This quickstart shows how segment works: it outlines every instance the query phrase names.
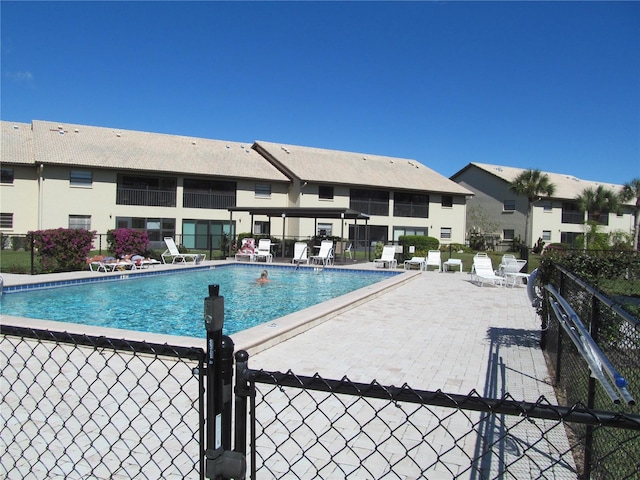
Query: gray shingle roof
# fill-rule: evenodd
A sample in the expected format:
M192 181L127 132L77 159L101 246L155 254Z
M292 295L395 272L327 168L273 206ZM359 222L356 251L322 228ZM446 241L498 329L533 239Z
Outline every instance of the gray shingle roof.
M37 162L92 167L126 169L130 170L212 175L234 178L258 178L266 180L287 182L290 180L251 148L251 142L243 143L109 128L38 121L33 121L35 158Z
M302 181L321 183L357 185L367 187L372 187L414 190L469 195L473 195L470 191L422 164L414 160L367 154L281 144L262 141L256 141L254 148L267 153L288 172Z
M30 124L2 121L1 124L1 159L2 163L11 164L34 165L33 142L33 138Z
M547 174L550 180L555 186L555 192L552 198L563 199L574 199L583 192L584 188L595 188L600 185L613 191L618 192L622 189L623 185L586 180L575 177L571 175L548 172L542 172ZM510 183L521 173L527 169L473 162L470 164Z

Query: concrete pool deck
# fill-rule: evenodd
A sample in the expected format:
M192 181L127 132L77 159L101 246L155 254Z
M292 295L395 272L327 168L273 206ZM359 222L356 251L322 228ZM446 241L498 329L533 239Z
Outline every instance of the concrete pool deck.
M248 367L311 376L317 373L325 379L340 379L346 376L353 382L369 383L375 380L383 385L406 385L417 390L441 390L447 393L466 395L474 390L482 397L501 398L508 392L515 400L535 402L543 394L552 405L557 403L539 343L540 323L523 287L479 287L471 282L467 272L422 272L413 270L330 301L233 335L236 350L247 349L250 354ZM412 418L412 426L422 432L431 431L432 425L419 422L440 418L445 430L437 429L428 437L429 450L441 454L428 472L428 478L477 478L468 468L481 437L478 413L452 416L453 412L429 407L431 415ZM513 438L532 439L525 457L521 457L520 450L503 452L507 464L518 462L526 472L543 470L553 478L575 478L575 469L568 457L557 463L557 453L570 450L563 431L553 435L551 439L541 438L540 431L550 430L556 422L528 424L515 417L504 421ZM170 336L84 326L77 324L26 319L0 315L0 322L53 330L205 348L205 339ZM293 399L269 394L269 405L279 411L278 421L294 430L300 423L300 414L294 409L285 409ZM360 425L366 425L368 438L386 438L389 429L384 425L369 426L370 418L366 409L349 412ZM259 477L273 478L269 472L288 472L292 466L286 458L275 456ZM43 276L2 274L5 286L43 282ZM46 275L47 282L108 275L97 271ZM344 478L344 472L336 463L321 461L326 478ZM328 442L324 447L332 458L339 455L340 443ZM407 473L398 465L393 468L397 478L417 478L414 473ZM273 441L262 439L257 441L259 451L269 451ZM398 442L413 442L412 432L397 433ZM317 440L310 432L306 437L297 439L301 445ZM373 262L342 268L375 269ZM190 268L182 266L156 266L165 270ZM271 408L258 411L259 421L270 412ZM311 466L311 470L295 477L306 478L317 467ZM122 467L117 463L108 466L112 472ZM226 262L204 262L212 267ZM148 460L143 451L140 465ZM388 468L384 460L378 468ZM495 461L491 471L499 467ZM336 399L339 408L345 407ZM451 445L452 434L456 447Z
M327 378L349 377L352 381L369 382L374 379L383 384L401 385L405 382L414 388L465 394L475 388L481 395L494 396L507 392L521 400L534 401L541 395L555 399L542 352L539 347L540 322L528 299L525 288L480 287L470 282L470 274L457 272L421 272L414 270L358 291L232 336L237 350L246 349L251 354L249 367L285 371L289 369L300 375L319 374ZM72 324L64 324L65 329L95 335L126 335L128 339L191 346L204 346L204 340L187 337L175 337L119 330L102 329ZM84 271L42 275L2 274L5 286L112 275L99 272ZM506 373L502 378L504 385L488 384L489 375L497 360ZM34 328L59 328L60 322L33 321ZM374 263L368 262L338 268L375 269ZM190 266L160 265L152 268L166 270L186 269ZM206 261L204 265L213 266L229 263L225 261ZM0 321L13 324L13 317L0 316Z

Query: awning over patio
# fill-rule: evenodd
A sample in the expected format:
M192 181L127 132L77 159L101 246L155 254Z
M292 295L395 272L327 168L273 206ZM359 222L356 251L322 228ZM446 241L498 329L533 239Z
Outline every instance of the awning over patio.
M233 221L233 216L234 212L248 212L251 216L251 231L253 234L253 217L256 215L268 216L269 220L273 217L283 218L282 244L284 245L285 235L285 226L286 218L313 218L316 222L314 232L317 228L317 219L340 219L353 220L357 224L358 220L364 220L367 226L370 215L347 208L321 208L281 207L236 207L228 207L230 214L230 225ZM341 222L341 238L344 238L344 222ZM284 248L281 253L284 257ZM344 253L344 245L342 245L342 250ZM229 253L231 256L231 247Z
M334 218L357 219L369 220L370 216L366 214L347 208L312 208L290 207L229 207L227 211L234 212L247 212L253 215L264 215L270 217L281 217L283 216L291 218Z

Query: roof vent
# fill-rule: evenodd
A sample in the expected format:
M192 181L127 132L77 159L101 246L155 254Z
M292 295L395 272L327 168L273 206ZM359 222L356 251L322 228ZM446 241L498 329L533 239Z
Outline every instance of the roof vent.
M79 129L75 128L77 129L74 129L75 134L76 133L79 133Z
M116 132L116 136L119 137L121 137L121 133L120 132Z
M192 145L196 145L196 142L194 141L192 141Z
M13 129L17 130L19 128L18 125L13 125Z
M363 156L363 160L366 161L367 161L367 157L365 156Z
M495 170L499 172L501 172L504 170L500 167L496 167Z
M227 144L226 147L228 149L231 147Z

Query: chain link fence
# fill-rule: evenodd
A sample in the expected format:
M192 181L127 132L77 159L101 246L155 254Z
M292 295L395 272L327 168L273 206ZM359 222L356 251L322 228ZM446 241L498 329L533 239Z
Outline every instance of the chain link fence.
M593 279L588 283L557 262L545 266L545 282L555 288L573 309L601 351L626 381L631 394L637 398L640 394L640 320L619 302L603 294L601 289L593 288L593 284L618 285L617 291L636 291L640 275L630 255L626 260L616 265L610 257L604 260L593 257L565 263L575 270L585 271L587 278L596 272L608 278L598 281ZM613 403L600 383L595 380L589 366L549 306L549 293L545 291L545 298L540 311L543 322L544 337L542 342L548 365L554 376L558 396L566 406L580 401L589 408L636 415L640 414L640 408L637 404ZM584 443L581 461L588 478L640 478L640 441L627 431L616 431L603 436L597 429L584 425L570 425L570 435ZM629 462L630 457L636 460Z
M582 439L571 436L571 427L589 425L597 435L615 441L623 432L628 440L626 444L609 444L609 449L600 451L593 461L602 465L601 476L592 478L635 479L640 475L640 466L631 444L640 442L640 416L591 410L579 404L568 407L552 405L543 396L535 403L522 402L507 395L500 399L483 398L474 391L465 396L441 392L416 390L405 384L401 387L356 383L347 379L331 380L316 376L308 377L287 373L259 371L247 369L236 374L247 384L236 389L250 397L252 417L249 429L251 433L250 479L296 479L330 478L377 479L513 479L536 478L577 479L582 475L579 457L584 448ZM611 469L607 459L614 454L628 465L627 474L621 476L618 469Z
M0 448L0 477L10 479L37 478L164 479L203 478L203 382L201 374L204 357L203 349L179 347L31 329L1 325L0 329L1 387L2 398Z

